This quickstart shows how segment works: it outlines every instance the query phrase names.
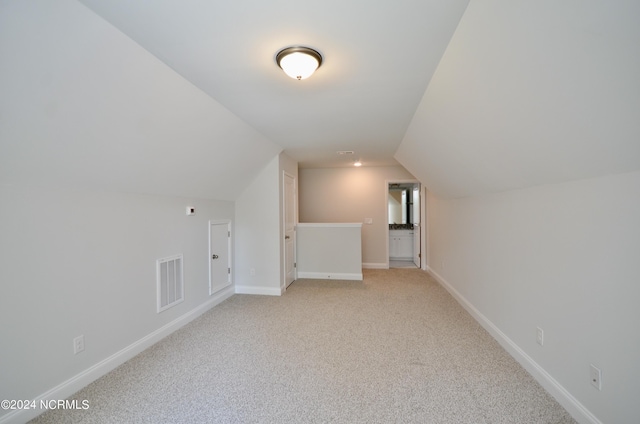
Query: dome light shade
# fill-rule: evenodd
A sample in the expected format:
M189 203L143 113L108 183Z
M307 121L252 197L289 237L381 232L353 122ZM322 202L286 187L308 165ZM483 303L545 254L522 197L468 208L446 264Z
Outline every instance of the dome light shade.
M290 77L298 80L305 79L312 75L315 71L322 63L322 57L319 52L307 47L298 46L296 47L289 47L282 50L276 55L276 61L279 67Z

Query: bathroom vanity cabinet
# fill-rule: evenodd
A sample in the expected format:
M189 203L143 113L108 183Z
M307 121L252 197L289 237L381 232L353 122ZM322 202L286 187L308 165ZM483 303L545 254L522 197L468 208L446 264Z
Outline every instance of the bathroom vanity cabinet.
M390 259L403 260L413 260L414 230L389 230L389 255Z

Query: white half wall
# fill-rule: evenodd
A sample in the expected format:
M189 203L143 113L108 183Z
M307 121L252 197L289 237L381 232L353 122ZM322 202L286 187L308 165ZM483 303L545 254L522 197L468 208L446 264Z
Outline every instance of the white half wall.
M332 279L363 280L362 267L362 243L361 239L362 223L302 223L297 225L297 272L299 278Z
M429 266L483 323L509 343L511 352L518 351L517 359L527 358L527 369L538 368L536 375L555 397L582 423L635 423L640 415L638 399L640 392L640 333L637 328L640 321L640 172L630 173L467 198L448 200L429 195L428 203L429 229ZM589 371L590 363L602 369L602 391L591 386ZM536 327L544 329L544 346L536 344Z

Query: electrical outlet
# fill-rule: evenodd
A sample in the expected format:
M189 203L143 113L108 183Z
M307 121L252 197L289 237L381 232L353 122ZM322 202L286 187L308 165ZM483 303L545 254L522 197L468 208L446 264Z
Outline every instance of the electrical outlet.
M537 343L541 346L543 346L544 340L544 334L543 330L539 327L537 327L536 340Z
M73 348L74 354L77 354L83 351L84 351L85 347L84 337L85 336L81 335L73 339Z
M590 364L590 379L591 385L595 387L597 390L601 390L601 370L592 364Z

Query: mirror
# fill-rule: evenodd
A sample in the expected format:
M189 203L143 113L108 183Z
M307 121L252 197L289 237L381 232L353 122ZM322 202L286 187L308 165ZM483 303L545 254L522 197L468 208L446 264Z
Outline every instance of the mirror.
M419 193L420 187L419 183L390 183L388 187L389 192L388 201L388 224L393 225L410 225L419 223Z

